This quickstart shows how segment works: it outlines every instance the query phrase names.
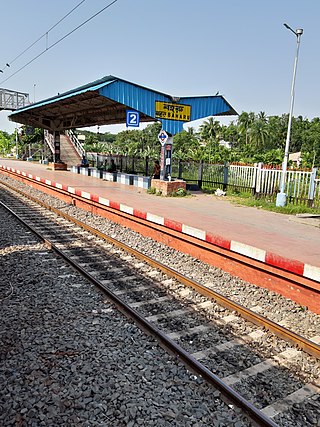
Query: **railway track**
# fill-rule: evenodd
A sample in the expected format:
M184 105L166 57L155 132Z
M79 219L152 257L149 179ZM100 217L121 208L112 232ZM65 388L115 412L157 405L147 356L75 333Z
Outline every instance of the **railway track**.
M276 419L278 415L289 409L293 401L297 404L320 393L316 377L320 373L315 357L319 357L319 345L264 318L253 311L246 309L201 285L135 251L118 242L87 226L70 218L64 213L47 206L20 194L19 199L3 191L2 197L5 204L19 215L20 219L32 224L32 229L40 235L46 242L90 280L104 289L123 312L129 313L142 328L152 334L167 348L178 355L189 367L207 380L240 406L260 425L276 425L270 418ZM282 339L289 340L305 351L298 351ZM314 370L304 370L304 365L314 365ZM286 386L278 390L278 378ZM281 335L281 339L275 338L274 333ZM265 332L266 327L273 333Z

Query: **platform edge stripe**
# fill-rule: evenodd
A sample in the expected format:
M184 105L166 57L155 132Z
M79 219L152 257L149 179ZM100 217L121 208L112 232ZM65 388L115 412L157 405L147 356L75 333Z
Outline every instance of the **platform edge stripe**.
M305 264L304 267L303 276L310 279L320 282L320 267L313 266L308 264Z
M95 194L90 194L90 200L94 202L98 202L98 200L99 196Z
M108 199L101 197L99 197L98 202L103 205L108 206L109 206L110 203Z
M119 202L115 202L111 200L109 200L109 207L114 209L120 211L120 204Z
M155 223L159 225L164 225L164 218L157 215L151 213L147 213L146 218L147 221Z
M182 232L182 223L174 220L171 220L167 218L165 218L164 221L164 226L175 231Z
M81 197L85 198L90 200L91 198L91 197L90 193L83 191L81 191Z
M265 262L269 265L280 268L280 269L292 272L293 273L301 276L303 275L304 267L304 263L300 261L296 260L292 260L273 253L267 252L266 254L266 258Z
M231 240L228 240L220 236L214 235L210 233L207 232L206 235L206 239L205 237L206 242L210 243L214 245L225 249L230 250L231 246Z
M75 194L75 188L71 187L67 187L67 191L72 194Z
M133 215L133 211L134 211L133 207L128 206L120 203L120 211L128 214Z
M51 187L52 183L51 180L45 179L45 184L50 185Z
M205 241L206 237L206 232L203 230L199 229L183 224L182 225L182 233L186 234L188 235L199 239Z
M230 250L232 251L248 257L265 263L266 255L266 251L249 245L234 241L231 240Z
M133 216L137 217L138 218L146 220L147 214L146 212L142 211L139 210L134 208L133 211Z
M63 188L63 185L59 183L55 183L55 187L61 189Z

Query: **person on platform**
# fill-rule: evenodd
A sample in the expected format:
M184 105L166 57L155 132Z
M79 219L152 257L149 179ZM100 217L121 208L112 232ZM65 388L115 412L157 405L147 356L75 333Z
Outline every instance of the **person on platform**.
M108 167L108 172L116 172L117 169L114 159L111 159L111 163L109 169Z
M89 167L89 163L85 155L83 155L81 161L80 166L83 167Z
M160 179L160 165L158 160L156 160L154 164L154 168L152 178L155 179Z

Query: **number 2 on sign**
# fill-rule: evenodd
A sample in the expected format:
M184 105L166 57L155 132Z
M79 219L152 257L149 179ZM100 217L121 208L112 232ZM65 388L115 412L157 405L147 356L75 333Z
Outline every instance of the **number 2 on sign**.
M133 113L130 113L129 116L129 123L132 125L136 125L137 123L137 115Z
M126 124L127 126L138 127L140 123L140 116L139 112L135 111L127 111L126 116Z

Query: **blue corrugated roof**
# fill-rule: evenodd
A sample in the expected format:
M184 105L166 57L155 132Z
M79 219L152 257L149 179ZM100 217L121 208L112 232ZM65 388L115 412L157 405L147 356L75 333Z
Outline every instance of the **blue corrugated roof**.
M23 113L32 110L36 113L38 108L39 121L43 110L48 106L47 110L54 116L60 114L59 119L62 122L65 116L70 118L74 114L74 105L77 104L77 96L87 92L95 92L97 97L103 97L118 104L122 112L119 116L111 117L108 123L121 123L119 117L123 120L125 109L133 109L138 111L144 115L144 121L148 118L161 121L163 129L172 134L182 131L185 121L160 118L156 118L155 104L157 100L171 104L174 103L190 106L191 112L190 121L211 116L227 114L238 114L222 96L189 97L175 98L169 95L127 81L114 76L107 76L103 78L66 92L15 111L9 117L14 121L23 115ZM74 98L72 111L68 111L68 104L64 100ZM79 97L78 106L78 115L81 114L81 102L82 98ZM53 108L62 101L64 101L61 105L61 111ZM93 113L91 126L97 124ZM108 114L107 106L111 103L106 103L106 114ZM102 107L99 102L99 109L104 108ZM91 119L86 116L87 121ZM27 116L23 119L27 120Z
M91 91L99 90L100 88L108 85L115 81L113 78L109 80L105 80L105 78L80 87L69 91L44 100L36 103L31 104L28 106L15 111L9 116L13 116L16 112L17 113L39 107L58 102L65 99L81 94L86 92ZM112 77L111 75L107 78Z

